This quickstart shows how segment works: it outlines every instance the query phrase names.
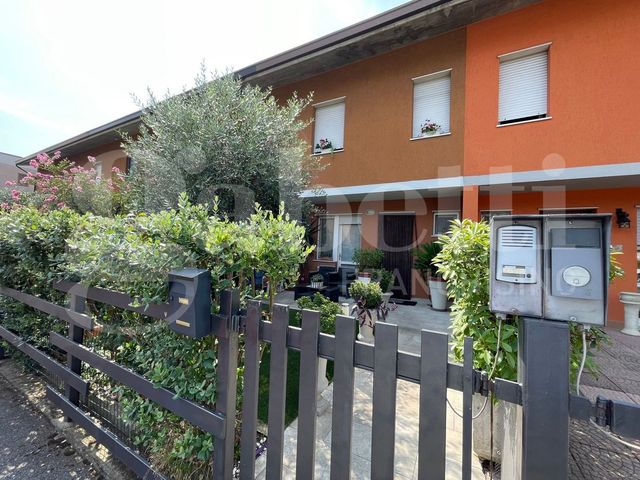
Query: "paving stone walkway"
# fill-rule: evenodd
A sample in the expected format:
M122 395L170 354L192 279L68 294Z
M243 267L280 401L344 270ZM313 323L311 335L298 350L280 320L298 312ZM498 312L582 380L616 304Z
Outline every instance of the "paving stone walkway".
M571 421L570 441L571 467L570 476L571 480L594 479L640 479L640 451L623 445L617 442L597 427L587 422ZM600 374L596 376L586 374L582 382L581 393L594 401L599 396L640 404L640 337L633 337L620 333L619 328L607 328L607 333L612 342L596 354L596 361L600 367ZM624 440L630 443L640 447L640 441Z

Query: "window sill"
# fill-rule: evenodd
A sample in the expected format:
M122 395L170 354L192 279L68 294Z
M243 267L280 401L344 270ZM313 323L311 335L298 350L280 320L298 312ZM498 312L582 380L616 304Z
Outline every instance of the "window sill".
M519 121L510 123L501 124L497 124L497 128L507 127L515 125L518 125L530 123L540 122L549 120L553 118L552 116L547 116L547 117L535 119Z
M434 135L428 136L412 137L408 140L413 141L422 140L436 138L446 136L450 136L452 132L445 132L447 133L442 133Z
M330 155L337 153L339 153L344 152L344 148L340 148L342 149L334 149L330 151L326 152L316 153L312 153L311 155L312 157L316 157Z

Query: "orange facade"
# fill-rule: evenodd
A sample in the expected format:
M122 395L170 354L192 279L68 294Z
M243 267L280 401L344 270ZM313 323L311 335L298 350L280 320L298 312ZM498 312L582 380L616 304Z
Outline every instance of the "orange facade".
M468 26L467 31L467 57L464 174L469 175L487 174L493 171L522 171L631 162L639 161L640 137L637 133L637 110L640 103L640 62L634 52L640 40L640 3L636 0L620 0L605 2L597 0L549 0L539 4ZM549 66L548 111L551 118L543 121L497 128L498 108L498 56L507 53L549 42Z
M301 97L313 92L313 104L345 96L344 151L325 156L323 160L331 166L321 173L317 181L319 185L334 187L371 184L460 175L463 155L465 53L466 37L465 30L461 29L444 35L365 60L275 90L273 95L284 100L296 91ZM451 135L412 141L413 78L441 71L451 68ZM305 131L304 137L310 146L313 142L313 123ZM305 120L313 119L314 109L310 105L304 114Z

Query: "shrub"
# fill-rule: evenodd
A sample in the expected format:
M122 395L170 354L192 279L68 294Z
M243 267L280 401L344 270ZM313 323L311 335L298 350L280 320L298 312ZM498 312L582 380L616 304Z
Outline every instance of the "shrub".
M337 303L332 301L319 293L316 293L312 296L307 296L299 298L297 302L299 307L302 309L314 310L320 312L320 328L321 332L333 335L335 335L335 324L336 316L342 313L341 306Z
M383 293L388 292L391 286L393 279L393 274L389 271L385 269L380 269L375 271L374 270L371 280L375 282L379 283L381 289Z
M295 279L300 264L311 250L304 242L304 228L281 212L276 215L260 209L245 222L233 222L223 215L210 215L206 206L192 205L183 195L177 209L150 214L117 215L110 218L88 214L81 215L66 208L55 211L40 211L30 206L0 212L0 283L64 304L64 295L52 289L53 282L61 278L125 292L137 297L137 303L166 302L167 273L170 269L191 266L206 268L211 271L214 299L222 288L236 287L248 294L246 279L248 274L259 268L268 272L273 281L286 283ZM126 366L161 386L173 390L179 395L213 409L215 405L215 383L217 363L214 338L193 339L174 333L161 321L101 304L88 302L90 310L102 328L86 338L86 344L100 354ZM125 420L136 433L135 443L173 478L211 478L212 437L130 390L112 384L106 376L87 366L82 375L91 380L93 393L120 404ZM1 321L5 326L40 348L47 348L49 331L65 332L65 323L37 313L21 304L6 298L2 300L6 317Z
M362 301L365 308L370 309L375 309L381 305L382 301L382 290L380 286L377 282L371 282L367 283L360 281L354 281L349 288L349 294L357 301Z
M384 253L381 249L373 248L367 249L355 248L353 254L353 262L356 264L359 271L374 269L381 269L384 259Z
M434 266L433 262L436 257L442 250L442 245L437 241L431 242L419 245L414 251L414 267L421 272L422 278L427 279L431 276L439 276L438 269Z
M454 359L460 363L463 359L463 343L465 337L473 337L474 368L490 372L495 360L498 343L498 319L489 309L490 250L489 225L485 222L475 222L467 219L453 221L449 233L440 237L443 249L435 258L434 263L447 281L448 296L453 299L451 313L453 321L451 326L452 348ZM518 317L510 317L502 323L500 339L500 355L494 376L510 380L517 380ZM570 365L573 376L577 372L582 354L582 339L578 326L572 324L570 329L571 349ZM606 337L603 331L597 328L591 328L586 336L591 349L598 349ZM590 352L585 365L588 370L596 373L597 367Z

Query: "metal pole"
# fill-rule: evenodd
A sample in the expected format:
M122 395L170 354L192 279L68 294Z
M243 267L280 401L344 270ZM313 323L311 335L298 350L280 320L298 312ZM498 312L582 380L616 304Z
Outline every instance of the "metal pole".
M569 391L569 327L566 323L527 318L521 318L519 326L518 376L522 386L523 403L522 414L522 436L521 479L526 480L564 480L568 477Z

